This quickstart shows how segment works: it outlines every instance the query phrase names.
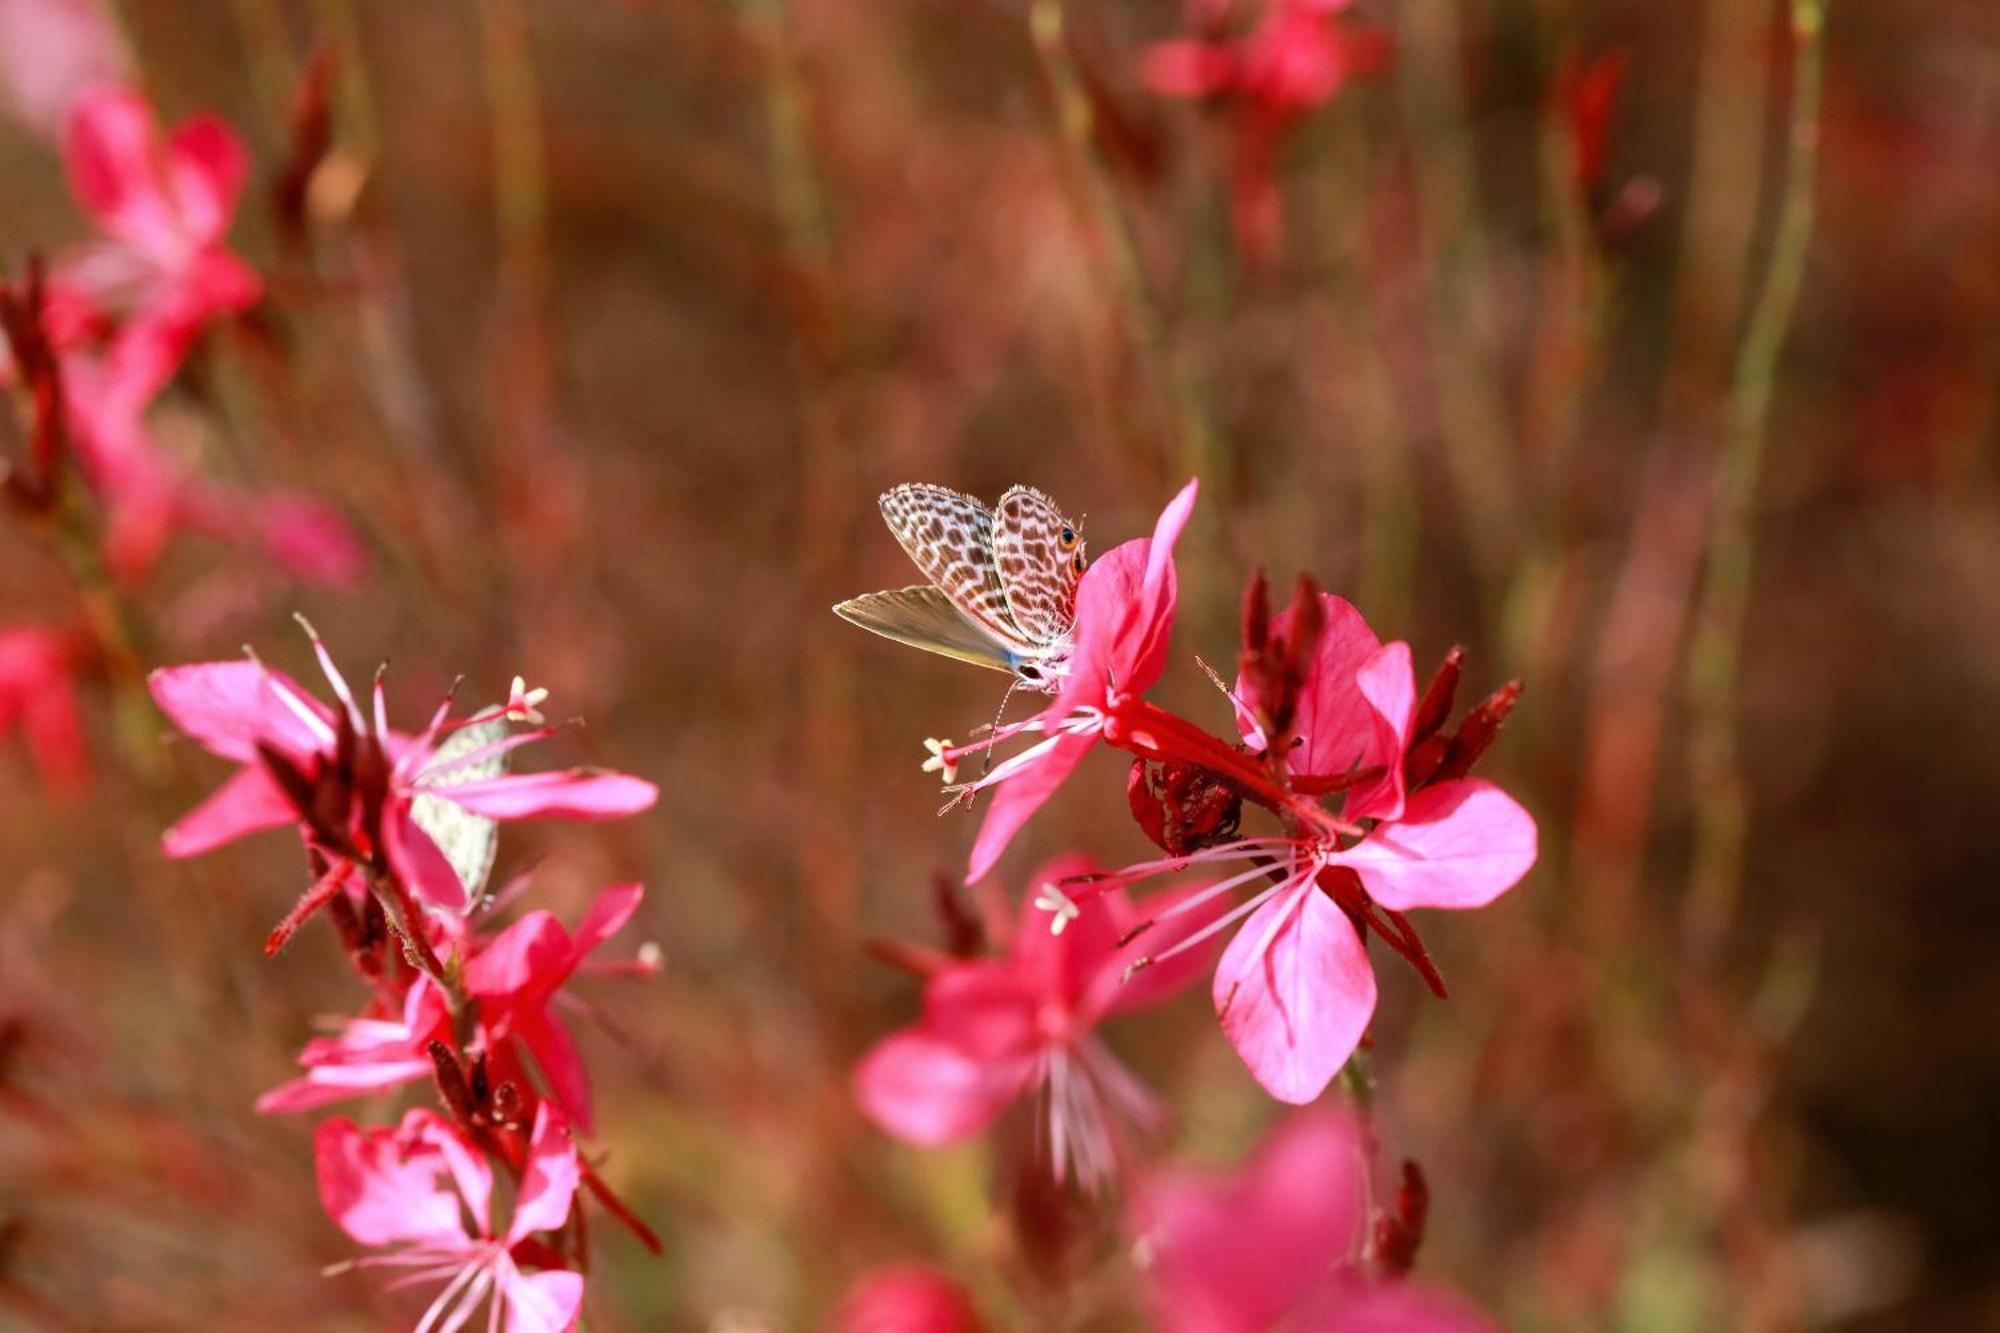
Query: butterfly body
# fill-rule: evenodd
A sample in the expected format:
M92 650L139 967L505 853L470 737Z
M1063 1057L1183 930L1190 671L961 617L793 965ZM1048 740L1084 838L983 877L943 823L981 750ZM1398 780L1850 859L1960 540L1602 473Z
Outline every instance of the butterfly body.
M1030 487L1014 486L991 509L974 497L939 486L906 483L883 494L879 503L886 523L930 583L869 594L838 604L833 610L852 623L912 646L1012 674L1023 684L1053 692L1059 685L1073 627L1076 586L1086 565L1081 531L1044 494Z

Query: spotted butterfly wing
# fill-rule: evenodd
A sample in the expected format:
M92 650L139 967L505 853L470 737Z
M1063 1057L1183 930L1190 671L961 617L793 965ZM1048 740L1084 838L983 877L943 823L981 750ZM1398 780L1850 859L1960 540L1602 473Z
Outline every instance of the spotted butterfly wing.
M1010 619L1023 635L1040 644L1054 644L1066 638L1073 627L1076 588L1086 564L1083 539L1077 526L1057 509L1050 497L1031 487L1017 485L1004 494L994 508L992 554Z
M471 812L446 798L421 791L411 803L411 818L436 844L459 877L470 903L478 901L489 879L497 851L497 821ZM507 761L504 752L454 769L452 763L473 751L505 739L510 732L504 719L497 718L461 727L442 741L425 771L438 773L426 783L432 787L447 787L498 777L506 771Z
M994 516L979 499L937 485L904 484L881 495L879 505L886 524L925 576L945 595L958 612L1007 649L1019 655L1030 655L1038 645L1021 634L1009 615L1005 593L993 556Z

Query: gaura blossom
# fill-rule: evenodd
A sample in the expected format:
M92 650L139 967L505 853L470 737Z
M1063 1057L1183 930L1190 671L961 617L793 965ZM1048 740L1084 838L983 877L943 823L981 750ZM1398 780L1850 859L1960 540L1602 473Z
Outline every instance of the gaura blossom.
M481 1149L433 1111L414 1109L395 1127L361 1127L341 1116L321 1124L314 1140L319 1191L327 1213L355 1242L372 1247L397 1247L393 1253L362 1258L357 1264L411 1269L395 1286L445 1281L417 1326L423 1330L458 1330L491 1298L490 1327L513 1333L562 1333L576 1325L584 1286L584 1275L561 1266L557 1252L533 1237L565 1226L582 1175L576 1153L560 1114L546 1101L538 1108L507 1230L496 1233L492 1219L493 1173Z
M1142 79L1158 94L1217 103L1229 113L1232 217L1240 246L1248 257L1263 263L1275 257L1281 230L1276 173L1278 154L1291 127L1307 113L1330 100L1350 78L1371 73L1383 62L1383 45L1378 34L1343 23L1339 17L1352 0L1270 0L1248 34L1162 41L1147 49L1142 63Z
M1370 1280L1362 1262L1368 1213L1368 1172L1364 1137L1346 1113L1310 1111L1297 1113L1272 1131L1237 1172L1219 1177L1163 1167L1142 1180L1131 1203L1130 1223L1158 1326L1168 1333L1493 1333L1495 1325L1448 1297L1404 1282Z
M164 358L177 365L193 337L215 316L248 308L262 296L262 282L255 270L225 248L225 238L249 171L249 156L239 136L216 116L198 116L163 135L146 100L131 89L102 88L84 95L72 107L64 130L63 151L73 194L104 237L63 258L55 282L99 312L124 317L127 335L158 343Z
M155 670L148 678L154 700L174 723L209 751L240 766L221 788L167 831L162 844L169 857L190 857L258 830L296 824L308 842L332 859L394 876L421 901L454 912L466 907L466 886L438 845L411 814L416 799L431 794L473 815L499 821L546 817L594 820L624 816L649 808L658 796L654 784L620 773L583 769L464 779L465 772L557 731L541 726L440 759L440 749L458 728L494 721L507 711L493 708L453 723L447 698L421 732L411 736L389 729L381 673L375 681L372 716L365 716L317 635L312 644L339 706L330 709L286 675L255 660L198 664Z
M989 872L1014 834L1050 796L1113 723L1120 706L1150 688L1163 671L1178 593L1173 547L1192 510L1198 486L1192 479L1161 514L1151 537L1126 542L1098 559L1083 575L1077 588L1074 635L1062 688L1053 701L1036 717L996 729L991 738L968 747L945 747L935 756L949 772L961 757L1017 735L1039 733L1045 739L997 764L989 774L959 789L966 793L995 789L970 859L967 879L976 882Z
M0 737L19 726L43 783L53 792L74 795L88 782L88 767L73 681L75 647L71 636L48 626L18 625L0 628Z
M104 0L0 0L0 106L37 133L54 137L76 99L92 89L123 81L131 62L116 18Z
M1153 1129L1163 1115L1155 1099L1093 1031L1101 1021L1164 1001L1197 979L1206 959L1194 951L1127 979L1133 956L1119 947L1139 915L1121 893L1112 890L1071 907L1053 932L1035 894L1029 894L1006 957L945 963L927 979L922 1019L879 1043L857 1066L853 1083L860 1106L884 1131L914 1144L933 1146L965 1140L989 1126L1013 1100L1031 1095L1041 1099L1038 1132L1046 1131L1049 1159L1059 1177L1068 1167L1093 1188L1109 1180L1121 1164L1123 1126ZM1043 895L1062 892L1049 886L1095 872L1089 860L1072 854L1046 864L1033 880Z
M572 1039L553 1009L569 998L563 989L579 971L647 971L648 962L591 964L588 957L629 921L643 899L643 886L634 883L611 886L599 894L572 934L549 911L532 911L487 941L468 936L463 977L466 991L476 1003L477 1028L467 1054L486 1056L490 1078L526 1084L518 1047L530 1055L568 1119L588 1132L591 1126L591 1093L586 1070ZM306 1073L260 1097L256 1109L268 1113L295 1112L433 1076L432 1042L448 1037L449 1008L441 991L428 977L415 976L398 1010L348 1020L336 1034L309 1041L299 1056Z
M1238 837L1186 854L1130 866L1100 883L1125 883L1198 865L1248 863L1246 868L1188 898L1177 911L1192 911L1246 886L1255 892L1186 939L1193 943L1242 922L1218 964L1211 991L1224 1031L1257 1080L1278 1099L1299 1104L1316 1099L1358 1044L1373 1014L1377 988L1360 927L1364 922L1425 969L1421 946L1398 914L1419 907L1466 909L1485 906L1520 880L1536 859L1535 821L1517 802L1487 781L1425 771L1428 784L1411 789L1412 744L1419 732L1419 703L1407 644L1382 644L1351 605L1317 592L1269 622L1269 640L1311 654L1278 682L1246 668L1233 694L1248 755L1193 732L1158 728L1154 740L1170 757L1206 765L1215 778L1277 812L1286 826L1279 836ZM1268 692L1283 692L1287 720L1281 737L1266 737L1258 718L1277 705ZM1319 794L1343 793L1338 815L1318 804ZM1435 737L1425 736L1428 755L1438 754Z
M918 1265L900 1265L870 1272L858 1281L841 1300L828 1323L829 1333L980 1333L984 1327L963 1288L940 1273Z

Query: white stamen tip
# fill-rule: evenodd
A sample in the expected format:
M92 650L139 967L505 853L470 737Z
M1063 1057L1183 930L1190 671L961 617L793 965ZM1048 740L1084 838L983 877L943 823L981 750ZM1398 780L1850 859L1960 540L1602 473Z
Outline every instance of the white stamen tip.
M1069 923L1080 916L1080 908L1076 902L1052 882L1042 886L1033 904L1036 908L1053 913L1049 931L1053 935L1060 935Z
M538 725L544 724L546 720L537 707L549 697L550 692L546 687L528 688L524 678L518 675L512 679L508 701L504 709L505 716L512 720Z
M637 960L644 969L650 972L657 972L661 968L663 960L663 952L658 942L649 940L641 944L637 952Z
M952 743L949 739L926 738L924 745L930 756L922 765L922 772L940 772L943 782L947 784L955 782L957 774L957 763L946 754Z

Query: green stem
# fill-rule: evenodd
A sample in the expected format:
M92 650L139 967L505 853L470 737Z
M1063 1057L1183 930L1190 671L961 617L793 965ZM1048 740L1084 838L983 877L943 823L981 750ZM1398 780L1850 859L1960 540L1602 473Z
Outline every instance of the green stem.
M1690 756L1696 797L1693 883L1684 924L1696 958L1710 954L1727 930L1739 893L1748 818L1748 796L1740 766L1735 725L1744 634L1753 575L1755 506L1768 440L1768 418L1778 369L1802 285L1814 222L1814 189L1819 148L1825 0L1791 0L1791 27L1796 51L1783 189L1768 270L1754 300L1736 361L1726 433L1718 466L1707 567L1697 603L1687 683L1690 711Z

